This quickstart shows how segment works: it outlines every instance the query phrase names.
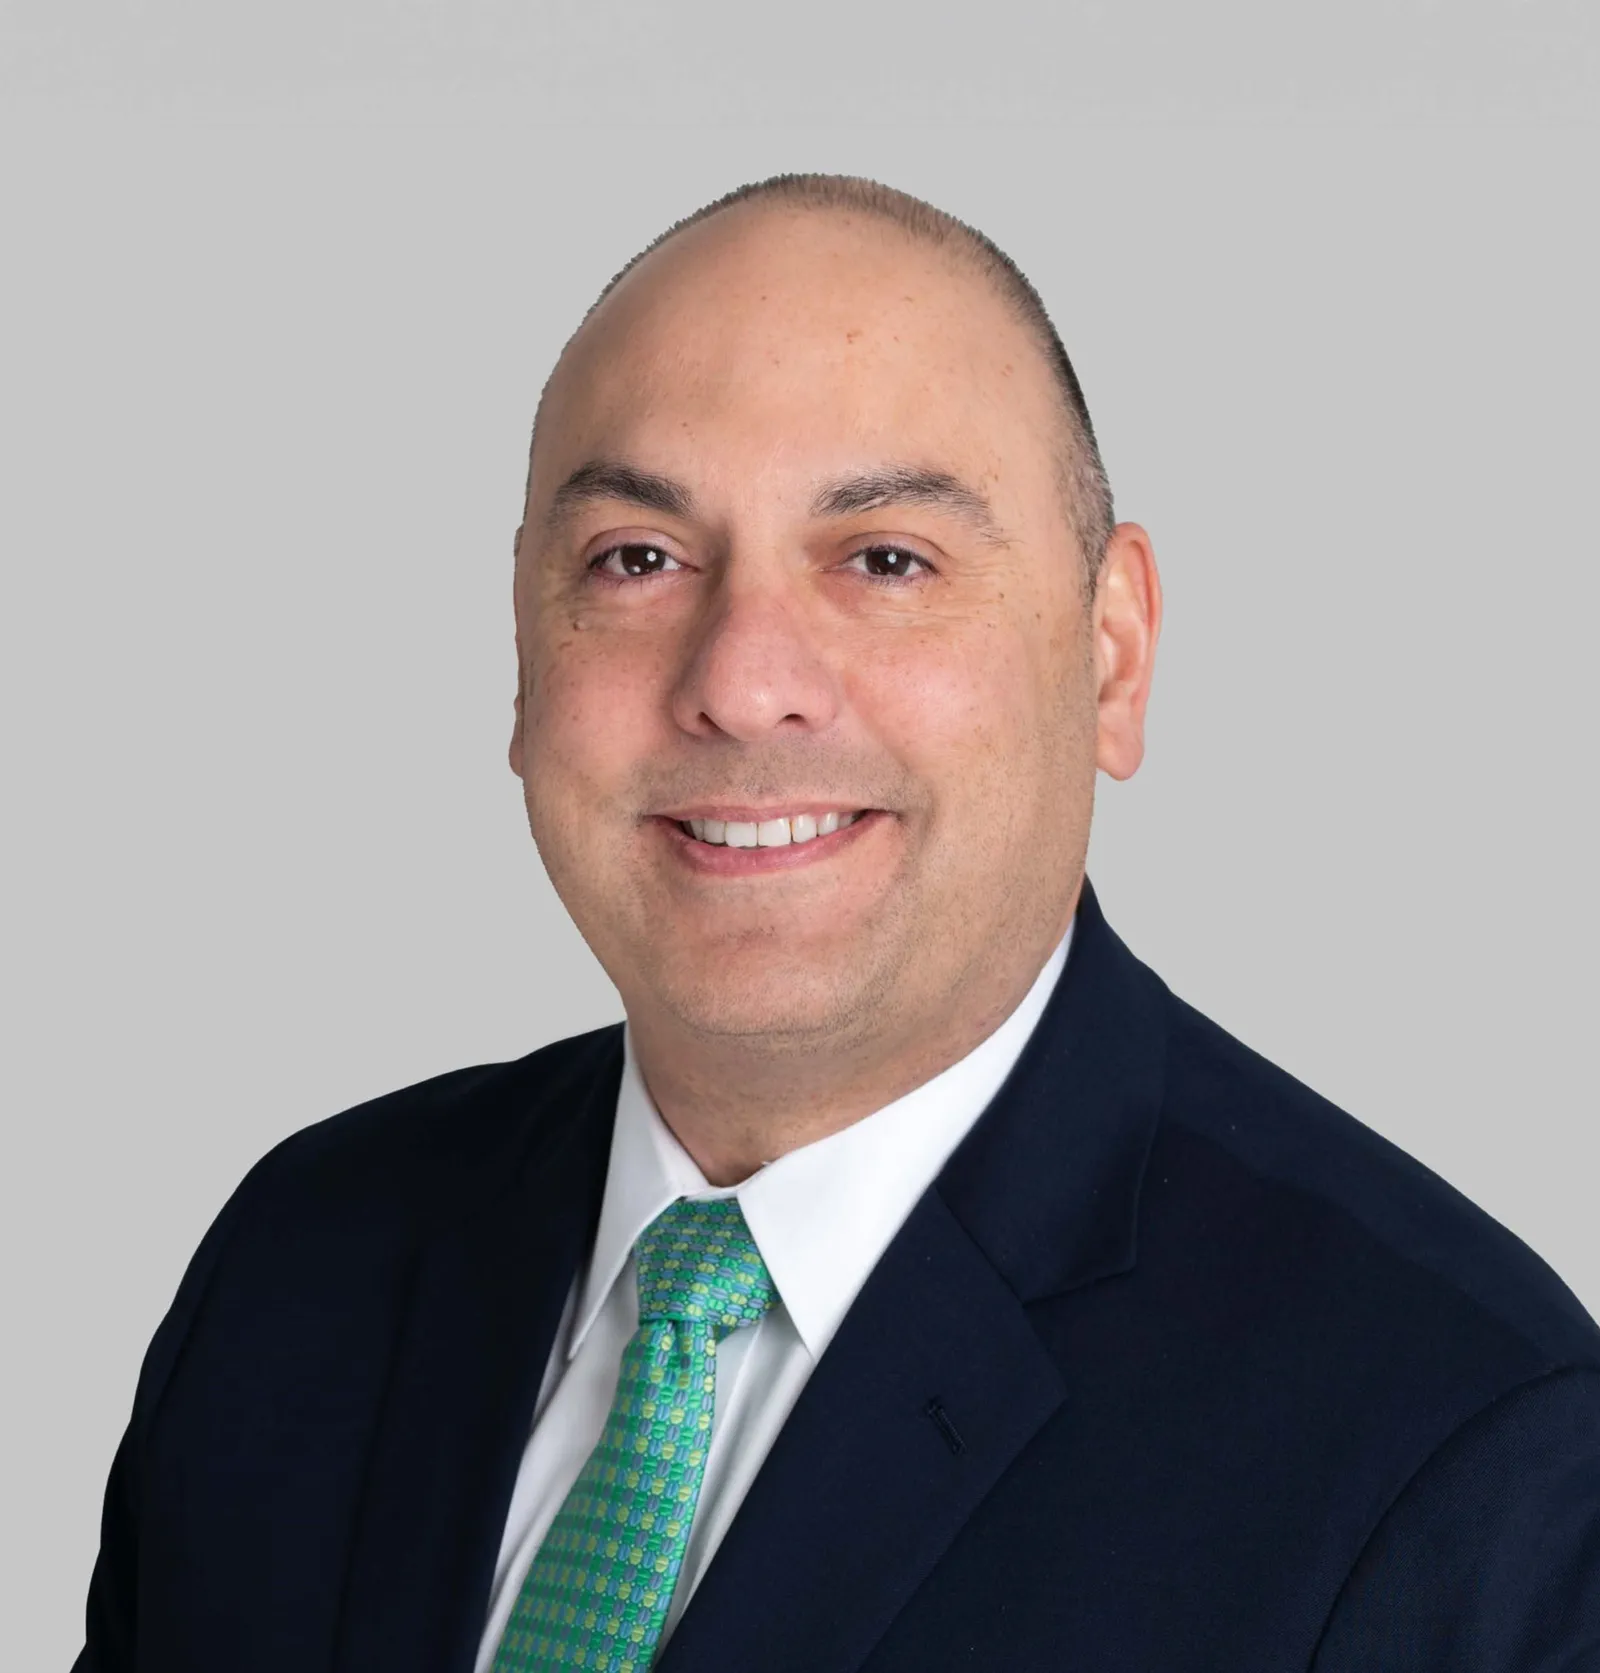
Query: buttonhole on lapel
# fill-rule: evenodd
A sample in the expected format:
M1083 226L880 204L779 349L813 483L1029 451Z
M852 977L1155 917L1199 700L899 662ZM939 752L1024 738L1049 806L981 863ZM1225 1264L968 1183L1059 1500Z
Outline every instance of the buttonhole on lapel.
M961 1454L966 1450L964 1442L938 1398L932 1398L924 1409L939 1430L952 1454Z

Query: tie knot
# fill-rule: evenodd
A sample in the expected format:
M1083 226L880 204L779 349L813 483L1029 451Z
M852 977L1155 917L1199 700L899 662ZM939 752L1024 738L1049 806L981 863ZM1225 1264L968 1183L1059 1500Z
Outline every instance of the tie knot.
M770 1278L736 1198L697 1202L681 1199L664 1211L644 1232L636 1245L640 1320L670 1319L709 1324L714 1337L761 1318L775 1297Z

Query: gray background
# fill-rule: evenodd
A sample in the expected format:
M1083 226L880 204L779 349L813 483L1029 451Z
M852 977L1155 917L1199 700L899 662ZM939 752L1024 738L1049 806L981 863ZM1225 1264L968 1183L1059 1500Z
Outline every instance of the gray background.
M1038 282L1081 369L1123 512L1153 531L1170 607L1143 773L1102 793L1090 868L1116 927L1183 995L1427 1162L1529 1241L1600 1309L1594 1189L1596 441L1596 9L1586 4L1213 4L756 6L479 3L69 6L31 0L0 13L0 523L4 829L3 1482L4 1664L64 1668L76 1647L103 1482L146 1342L201 1231L248 1164L285 1133L358 1100L460 1063L506 1057L619 1014L615 997L547 888L504 757L513 688L509 549L535 392L565 334L604 279L665 223L740 181L788 167L866 172L926 196L988 230Z

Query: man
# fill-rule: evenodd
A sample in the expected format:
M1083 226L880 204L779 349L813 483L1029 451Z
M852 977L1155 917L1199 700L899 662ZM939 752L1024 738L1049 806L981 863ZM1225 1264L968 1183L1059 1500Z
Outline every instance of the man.
M864 181L786 176L726 198L657 241L604 295L565 350L540 402L514 580L520 679L510 756L552 882L623 998L627 1024L421 1084L294 1135L254 1169L208 1233L151 1348L109 1486L82 1671L500 1673L549 1668L924 1673L931 1669L1569 1669L1600 1666L1600 1332L1561 1283L1517 1241L1421 1167L1183 1005L1117 941L1083 875L1095 776L1137 770L1162 601L1148 537L1114 518L1083 395L1034 292L987 240L925 205Z

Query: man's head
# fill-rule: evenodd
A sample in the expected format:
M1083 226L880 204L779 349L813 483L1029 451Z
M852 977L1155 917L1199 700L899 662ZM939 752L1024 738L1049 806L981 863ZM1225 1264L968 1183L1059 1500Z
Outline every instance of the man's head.
M1065 928L1081 882L1097 766L1121 778L1137 767L1160 598L1147 541L1131 524L1111 531L1109 496L1076 380L1031 289L990 244L927 206L864 183L791 177L728 199L677 227L620 274L565 349L542 399L517 562L518 713L511 749L537 844L557 890L636 1019L701 1040L742 1039L768 1053L858 1055L863 1062L1017 996ZM860 812L864 817L830 836L754 851L706 844L690 821L763 826L761 841L810 834L808 820Z

